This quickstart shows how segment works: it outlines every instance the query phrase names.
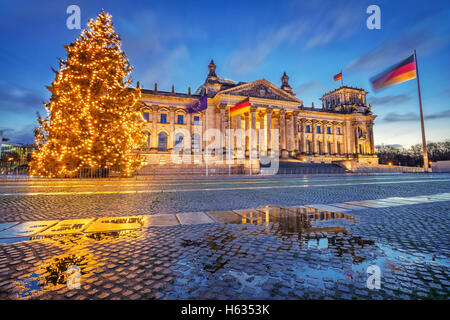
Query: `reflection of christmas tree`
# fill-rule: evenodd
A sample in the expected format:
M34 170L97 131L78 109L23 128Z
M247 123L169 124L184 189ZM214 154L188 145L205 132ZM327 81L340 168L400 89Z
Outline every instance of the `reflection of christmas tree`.
M136 104L141 95L139 87L130 89L131 77L128 77L132 69L125 54L121 49L120 37L114 32L110 15L102 11L95 20L90 20L88 24L89 28L84 30L75 42L65 47L67 54L67 60L60 60L60 72L54 70L56 77L48 89L52 94L49 102L45 104L49 119L39 119L40 126L36 130L36 144L38 148L30 165L32 175L57 176L77 176L83 168L120 168L125 175L130 175L140 165L139 156L132 151L144 142L145 136L142 131L142 116Z

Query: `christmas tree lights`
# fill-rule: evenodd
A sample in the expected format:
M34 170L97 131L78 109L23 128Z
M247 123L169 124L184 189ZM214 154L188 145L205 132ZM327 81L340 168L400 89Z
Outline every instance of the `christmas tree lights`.
M52 94L49 102L44 104L47 111L47 118L39 118L39 126L35 131L37 150L33 153L30 165L31 175L54 177L79 176L84 168L99 169L119 168L125 176L132 175L142 162L136 150L144 143L146 138L142 128L144 121L137 102L141 96L139 85L135 88L130 87L132 80L130 74L132 69L125 54L121 49L120 37L115 33L110 15L102 10L96 19L88 22L88 29L84 29L76 40L65 48L67 52L67 60L60 60L59 71L54 70L55 78L51 86L47 87Z

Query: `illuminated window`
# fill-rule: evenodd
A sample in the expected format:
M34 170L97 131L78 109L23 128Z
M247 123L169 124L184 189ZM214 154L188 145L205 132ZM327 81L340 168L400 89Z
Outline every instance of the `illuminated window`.
M200 123L200 117L198 116L194 116L194 125L199 125Z
M337 135L340 135L341 133L341 129L339 126L337 129Z
M167 134L164 132L160 132L158 136L158 151L167 151Z

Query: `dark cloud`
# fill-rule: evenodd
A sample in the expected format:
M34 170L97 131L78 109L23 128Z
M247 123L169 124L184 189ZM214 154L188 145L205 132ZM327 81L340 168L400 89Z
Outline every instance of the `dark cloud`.
M0 131L3 131L3 136L4 138L8 138L10 140L7 142L15 143L19 143L32 144L34 141L34 129L37 125L37 122L36 125L31 124L19 130L11 128L5 127L0 127Z
M37 110L41 110L43 108L42 103L45 99L45 98L41 93L8 83L0 82L0 110L3 112L13 112L13 113Z
M388 105L397 105L402 104L411 100L411 96L407 94L400 94L396 95L390 95L379 97L374 97L368 98L368 101L371 105L375 106Z
M398 122L417 121L420 119L418 114L412 112L401 114L402 113L393 112L389 112L383 119L383 121L390 122ZM436 113L427 115L424 116L424 119L429 120L437 119L450 118L450 109L440 112Z

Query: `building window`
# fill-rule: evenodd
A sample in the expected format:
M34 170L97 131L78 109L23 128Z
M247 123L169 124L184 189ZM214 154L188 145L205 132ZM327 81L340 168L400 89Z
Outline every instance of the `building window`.
M306 125L305 130L306 133L310 133L311 132L311 128L310 125Z
M327 127L327 134L331 134L331 127Z
M198 116L194 116L194 125L200 125L200 117Z
M337 154L341 154L341 143L339 142L337 142Z
M167 134L164 132L160 132L158 136L158 151L167 151Z
M184 119L183 115L177 115L177 124L181 125L184 124Z
M201 144L200 135L198 134L193 134L192 139L192 149L194 153L200 153L201 151Z
M164 123L163 124L167 123L167 114L164 114L164 113L160 115L160 123Z
M321 133L321 128L322 127L318 126L316 128L316 133L320 133L319 134Z
M149 112L143 112L143 117L146 122L150 122L150 116Z
M341 135L341 129L339 126L337 129L337 135Z

